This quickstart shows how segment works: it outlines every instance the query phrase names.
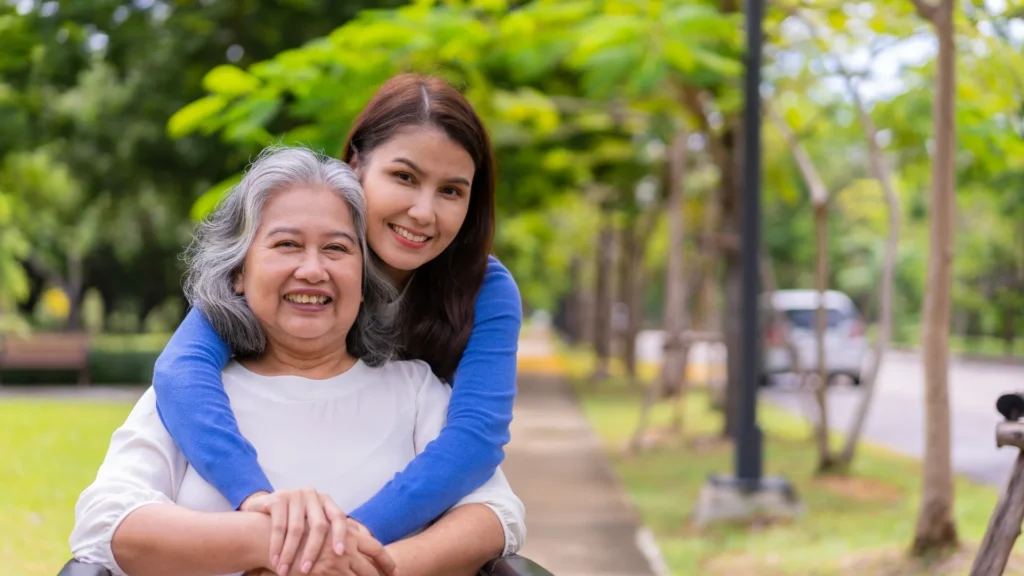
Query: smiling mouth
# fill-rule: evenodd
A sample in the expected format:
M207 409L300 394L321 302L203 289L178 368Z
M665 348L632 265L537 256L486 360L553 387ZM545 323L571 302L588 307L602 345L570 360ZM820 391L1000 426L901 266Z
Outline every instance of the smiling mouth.
M401 227L392 224L388 224L389 228L398 235L405 239L415 243L425 243L431 238L430 236L418 235L411 232Z
M304 305L316 305L323 306L333 301L329 296L309 294L286 294L283 298L287 301L297 304Z

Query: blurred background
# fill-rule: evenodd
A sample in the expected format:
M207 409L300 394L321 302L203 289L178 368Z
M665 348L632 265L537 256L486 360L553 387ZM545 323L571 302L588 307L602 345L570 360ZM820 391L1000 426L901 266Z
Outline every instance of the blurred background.
M0 0L0 529L0 563L9 574L52 575L66 559L75 498L94 476L110 437L152 375L153 362L187 310L181 291L182 253L194 229L262 147L274 142L309 145L337 156L351 121L384 79L408 70L440 75L462 90L485 119L497 149L499 172L496 254L520 285L525 319L520 349L521 391L506 470L531 511L531 542L524 552L561 574L966 574L1015 454L994 448L995 398L1024 384L1024 7L1018 0L780 0L766 5L760 108L763 112L763 371L759 417L765 432L765 470L792 480L805 510L799 518L703 526L692 515L707 474L731 471L739 389L740 285L745 4L732 0L486 0L401 2L392 0ZM1007 573L1024 569L1015 556Z

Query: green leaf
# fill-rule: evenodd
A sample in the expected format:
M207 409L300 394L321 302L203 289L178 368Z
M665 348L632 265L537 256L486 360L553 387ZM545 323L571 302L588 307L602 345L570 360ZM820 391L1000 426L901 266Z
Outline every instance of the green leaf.
M212 93L232 97L241 96L252 92L261 86L259 79L247 72L235 66L229 65L220 65L209 71L204 77L202 82L204 89Z
M206 121L220 113L229 102L225 97L218 95L211 95L199 99L187 105L173 114L167 123L167 133L173 139L177 139L192 133L201 127Z
M698 48L694 50L694 56L699 65L711 71L726 77L735 77L740 75L743 71L743 65L740 60L721 55L711 51Z
M664 55L669 64L685 73L692 71L696 65L696 58L693 51L689 46L677 39L674 38L667 41L664 47Z
M240 182L243 174L239 173L224 180L216 184L198 198L192 207L190 215L193 220L199 221L205 218L212 212L231 189Z

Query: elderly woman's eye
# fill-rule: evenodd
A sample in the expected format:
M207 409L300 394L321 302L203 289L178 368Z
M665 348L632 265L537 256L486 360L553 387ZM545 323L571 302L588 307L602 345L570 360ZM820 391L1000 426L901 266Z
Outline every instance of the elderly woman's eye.
M275 247L293 248L299 246L296 242L289 240L285 240L277 243Z
M327 246L326 250L335 251L340 251L348 254L352 254L352 249L347 246L343 245L334 244L334 245Z

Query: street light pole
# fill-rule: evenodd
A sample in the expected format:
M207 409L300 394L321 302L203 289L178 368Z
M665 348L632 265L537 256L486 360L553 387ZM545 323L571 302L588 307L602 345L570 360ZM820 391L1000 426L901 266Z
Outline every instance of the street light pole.
M762 433L756 422L756 403L761 369L761 332L759 324L759 313L761 233L761 132L762 110L760 92L762 57L764 0L747 0L746 24L747 30L747 60L744 86L745 102L743 121L743 150L741 268L742 272L740 352L741 361L737 364L741 367L738 424L735 428L735 467L737 480L753 489L760 484L762 472Z
M728 352L739 354L739 362L729 364L740 366L737 422L734 429L735 471L734 476L712 475L702 489L695 511L695 521L698 526L725 521L731 522L770 518L790 518L803 514L803 508L790 483L784 477L762 477L763 436L756 420L756 404L761 370L760 290L761 218L760 200L761 186L761 127L762 109L760 91L762 57L764 0L747 0L747 60L745 82L745 109L743 119L743 148L741 248L741 330L738 350Z

